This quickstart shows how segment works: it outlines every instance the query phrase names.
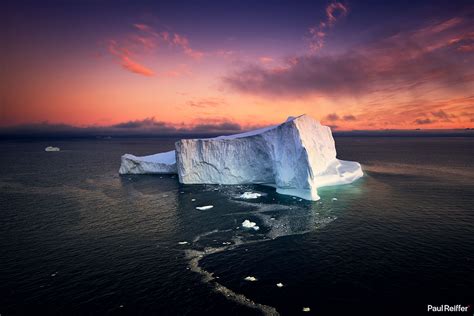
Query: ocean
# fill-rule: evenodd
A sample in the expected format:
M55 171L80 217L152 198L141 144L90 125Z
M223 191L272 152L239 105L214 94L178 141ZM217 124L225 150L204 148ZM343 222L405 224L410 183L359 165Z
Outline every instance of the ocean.
M119 176L120 156L126 153L145 155L173 149L174 138L133 138L41 140L0 140L1 161L0 186L0 315L93 315L116 314L167 315L254 315L277 313L288 316L303 313L303 308L309 308L309 314L325 315L366 313L416 315L426 313L428 305L454 304L469 305L474 304L474 137L375 137L336 137L338 158L361 162L365 176L352 184L319 189L321 201L313 202L276 194L273 188L257 185L228 186L210 185L181 185L175 175L133 175ZM260 192L262 197L244 201L240 196L245 191ZM255 222L259 230L245 229L240 225L246 219ZM61 152L45 152L44 147L60 146ZM210 210L197 210L196 206L214 205ZM256 281L245 281L251 275Z

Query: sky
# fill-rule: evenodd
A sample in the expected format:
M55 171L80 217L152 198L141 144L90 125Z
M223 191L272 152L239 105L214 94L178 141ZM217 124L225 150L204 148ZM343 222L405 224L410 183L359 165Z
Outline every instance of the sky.
M95 0L73 1L20 1L5 2L0 13L0 37L2 44L0 55L0 131L78 130L82 129L133 133L139 131L161 134L181 132L231 133L282 122L289 116L307 114L338 131L364 130L461 129L474 128L474 3L470 1L354 1L119 1Z

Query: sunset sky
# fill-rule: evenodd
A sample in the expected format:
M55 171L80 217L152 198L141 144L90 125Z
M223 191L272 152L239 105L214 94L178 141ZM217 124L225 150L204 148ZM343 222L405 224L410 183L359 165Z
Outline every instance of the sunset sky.
M291 116L307 113L337 130L422 129L474 128L474 1L391 1L305 1L126 1L86 0L82 1L12 1L1 8L0 127L8 130L26 126L43 130L59 126L65 128L105 128L130 131L143 130L159 133L178 131L215 132L227 133L280 122Z

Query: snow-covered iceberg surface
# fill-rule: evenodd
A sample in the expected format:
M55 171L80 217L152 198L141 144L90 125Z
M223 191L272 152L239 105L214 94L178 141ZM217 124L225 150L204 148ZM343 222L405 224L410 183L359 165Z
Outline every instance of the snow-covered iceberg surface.
M327 186L350 183L361 177L363 173L359 163L336 159L335 145L330 128L321 124L306 114L295 118L292 117L282 124L239 134L206 139L183 139L175 143L176 151L142 157L137 157L127 154L122 157L121 174L128 173L177 173L181 183L188 184L204 183L209 184L243 184L256 183L274 186L278 193L296 196L308 200L318 200L317 188Z

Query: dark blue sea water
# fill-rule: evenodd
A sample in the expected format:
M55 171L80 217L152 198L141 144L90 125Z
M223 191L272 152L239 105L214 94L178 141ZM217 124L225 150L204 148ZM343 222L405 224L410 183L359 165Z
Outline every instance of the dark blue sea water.
M237 186L181 185L174 176L118 176L120 157L123 153L150 154L173 148L174 139L131 139L36 141L0 141L0 252L0 315L75 315L134 314L177 315L225 314L252 315L275 311L284 315L300 314L305 306L315 315L353 314L363 315L368 313L414 315L424 314L427 304L474 304L474 138L452 137L338 137L336 141L339 159L361 161L366 176L350 185L320 189L321 202L308 202L276 194L273 189L259 185ZM237 197L245 191L261 192L266 195L256 200L241 200ZM244 230L239 226L246 219L256 222L260 231ZM61 146L61 152L43 152L48 145ZM213 204L211 210L199 211L194 207ZM244 281L245 276L255 276L256 282Z

